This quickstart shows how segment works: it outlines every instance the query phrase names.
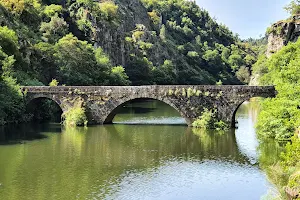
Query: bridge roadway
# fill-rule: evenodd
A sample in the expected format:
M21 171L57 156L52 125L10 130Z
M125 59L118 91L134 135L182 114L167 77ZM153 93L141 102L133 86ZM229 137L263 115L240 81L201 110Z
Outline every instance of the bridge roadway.
M152 99L161 101L176 109L185 120L188 125L192 124L194 120L200 116L205 108L216 110L216 117L233 126L235 125L235 114L239 106L244 102L253 97L258 97L271 98L276 96L276 91L274 86L254 86L232 85L224 85L220 86L212 85L152 85L150 86L63 86L49 87L45 86L41 87L22 87L23 96L26 103L33 104L41 98L45 98L53 100L59 105L63 112L65 112L76 104L80 104L80 106L84 107L88 118L89 124L104 124L111 123L119 108L126 102L136 99Z

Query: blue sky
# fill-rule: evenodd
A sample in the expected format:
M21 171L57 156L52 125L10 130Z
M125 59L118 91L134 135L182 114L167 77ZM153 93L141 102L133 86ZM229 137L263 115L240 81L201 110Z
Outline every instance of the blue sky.
M264 34L267 27L276 22L286 18L290 15L282 8L290 2L290 0L196 0L197 4L201 7L205 9L210 13L211 17L215 17L217 21L222 23L226 25L232 31L239 34L241 39L245 39L250 37L254 38L258 38L260 34Z

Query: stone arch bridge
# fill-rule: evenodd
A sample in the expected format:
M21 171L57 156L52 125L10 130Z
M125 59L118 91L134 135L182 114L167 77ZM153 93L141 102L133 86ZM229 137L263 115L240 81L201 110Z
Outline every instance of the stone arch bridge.
M235 125L235 114L238 108L243 102L248 100L253 97L260 97L271 98L276 96L276 91L274 86L252 86L226 85L222 86L198 85L182 85L166 86L155 85L151 86L82 86L32 87L22 87L23 96L26 103L29 103L33 100L40 98L47 98L56 102L61 108L64 113L76 103L81 102L81 106L85 107L86 113L88 118L89 124L102 124L111 123L119 108L126 102L136 99L152 99L161 101L176 109L189 125L202 114L204 108L216 110L216 116L221 120L233 126Z

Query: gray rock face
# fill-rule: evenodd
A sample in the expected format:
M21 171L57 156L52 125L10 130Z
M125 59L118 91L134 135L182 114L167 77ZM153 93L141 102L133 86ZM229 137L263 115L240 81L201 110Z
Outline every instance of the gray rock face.
M269 35L268 40L267 54L266 52L267 57L271 57L270 56L278 51L284 46L288 44L288 42L295 42L300 36L300 15L297 15L292 17L292 19L287 20L278 22L272 25L272 31Z
M105 52L110 56L112 61L114 65L121 65L125 66L127 61L127 54L126 56L127 49L125 41L125 36L131 36L131 31L135 30L136 24L142 24L148 29L150 29L150 20L148 16L146 8L142 4L139 0L113 0L118 5L118 9L119 15L118 24L113 24L109 22L104 21L98 22L93 22L95 29L96 27L96 32L94 36L94 43L95 47L102 47Z
M88 118L89 124L102 124L111 123L119 108L126 102L136 99L153 99L161 101L169 105L179 112L183 118L185 118L188 125L191 125L197 118L201 116L205 108L216 110L218 119L223 121L233 126L235 125L235 114L238 108L243 102L248 100L253 97L275 97L276 93L274 86L218 86L202 85L178 86L98 86L48 87L23 87L24 100L28 102L40 98L46 98L51 99L57 103L61 108L64 113L80 100L85 108Z

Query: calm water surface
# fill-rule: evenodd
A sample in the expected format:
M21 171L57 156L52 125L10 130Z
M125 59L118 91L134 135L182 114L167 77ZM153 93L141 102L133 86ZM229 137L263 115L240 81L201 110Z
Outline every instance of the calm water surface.
M257 200L274 190L274 186L269 183L264 172L258 167L258 143L253 126L258 110L257 103L253 102L241 105L237 115L239 129L223 132L194 130L183 125L185 121L171 107L159 102L148 101L125 105L120 113L114 118L115 125L98 126L83 128L64 129L59 124L33 125L26 125L19 127L3 127L0 131L0 200L65 199L122 199L126 200L147 199L200 199Z

